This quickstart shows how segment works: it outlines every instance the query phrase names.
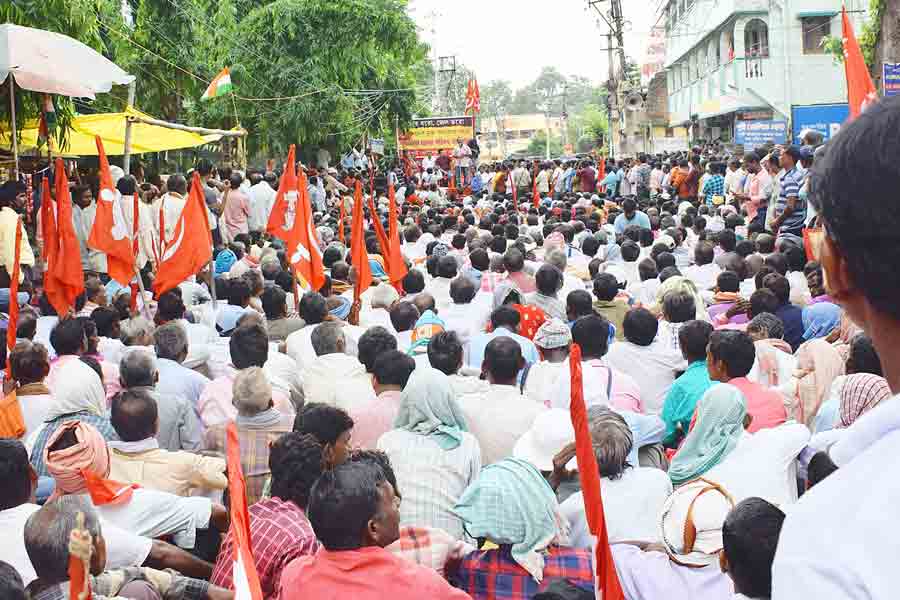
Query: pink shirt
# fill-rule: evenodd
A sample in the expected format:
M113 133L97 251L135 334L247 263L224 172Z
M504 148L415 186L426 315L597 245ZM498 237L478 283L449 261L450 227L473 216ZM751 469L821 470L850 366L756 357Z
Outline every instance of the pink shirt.
M745 377L730 379L728 383L738 388L744 395L747 402L747 411L752 417L752 422L746 430L752 434L762 429L777 427L785 422L787 417L783 395L774 389L765 387L757 383L752 382Z
M380 600L387 598L394 600L460 600L471 599L468 594L451 586L435 571L403 559L380 547L372 546L354 550L330 552L321 546L315 555L300 557L289 563L282 573L279 600L304 600L308 599L325 600Z
M238 190L231 190L228 195L223 212L226 224L233 234L245 233L249 232L248 218L249 214L249 199L247 195Z
M204 428L209 428L236 418L237 410L232 403L234 374L230 373L217 378L207 384L200 396L197 405L197 411ZM273 388L273 399L275 408L285 415L293 415L295 411L288 394L281 390Z
M351 416L354 422L352 435L354 447L365 449L376 449L377 440L385 433L393 428L393 423L399 411L401 392L392 390L383 392L376 398L367 402L351 410Z

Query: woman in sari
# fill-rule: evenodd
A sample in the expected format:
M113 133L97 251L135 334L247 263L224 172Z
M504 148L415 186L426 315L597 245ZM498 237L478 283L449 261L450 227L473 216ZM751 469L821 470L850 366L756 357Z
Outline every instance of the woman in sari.
M842 310L838 305L828 302L819 302L805 307L802 312L802 321L804 329L803 339L806 341L819 338L828 338L839 326L841 320Z
M412 525L442 529L458 540L465 538L462 521L452 511L462 493L478 475L481 468L481 452L478 442L468 430L448 377L438 370L420 365L415 369L401 395L399 412L394 422L394 429L381 436L377 443L377 448L387 453L395 470L403 501L400 509L402 526Z
M826 399L833 382L839 376L844 374L845 366L843 357L837 349L822 338L806 341L796 352L797 366L788 388L786 396L792 400L788 408L788 419L792 419L811 427L822 404Z

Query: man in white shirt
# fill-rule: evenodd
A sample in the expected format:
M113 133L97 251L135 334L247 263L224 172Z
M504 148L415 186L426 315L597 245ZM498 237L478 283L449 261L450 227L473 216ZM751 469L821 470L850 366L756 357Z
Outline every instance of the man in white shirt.
M900 403L896 398L878 405L853 423L829 453L838 470L805 494L789 511L782 530L773 567L773 600L804 598L887 599L897 596L896 556L900 555L900 518L896 509L899 503ZM871 337L892 392L900 393L900 319L895 290L900 289L900 272L893 263L894 246L860 240L894 240L897 234L895 192L897 169L894 157L899 150L896 132L900 124L900 103L895 98L873 104L831 140L821 168L817 164L817 193L811 198L826 230L819 254L830 296L844 307L848 317Z
M302 372L303 390L306 402L321 402L332 405L350 412L356 407L376 398L370 376L357 358L346 353L346 340L340 323L326 322L318 325L313 332L311 340L317 358L307 365Z
M547 408L522 396L517 380L518 373L524 365L521 349L515 341L507 337L499 337L490 341L485 348L485 357L482 366L482 375L490 384L490 388L486 393L463 396L459 402L465 416L470 431L477 439L481 448L482 464L486 466L511 456L516 442L532 425L536 416Z
M721 268L714 263L714 247L708 242L699 242L696 246L694 256L695 264L683 269L683 275L694 283L699 291L703 291L710 290L716 286L718 276L721 272Z
M606 358L610 366L633 377L640 387L645 410L647 414L659 414L666 396L678 372L686 369L687 365L680 353L657 340L659 321L645 308L634 308L626 314L623 325L625 340L611 345Z
M453 153L454 158L456 162L456 185L461 188L467 184L470 178L470 170L472 159L472 153L471 149L462 138L458 138L456 147Z
M250 202L250 212L248 218L248 224L250 232L264 232L268 223L269 218L277 193L275 187L277 187L277 179L274 173L267 172L264 178L260 178L257 182L252 185L248 193ZM258 174L253 174L251 180L259 178Z
M446 330L456 332L464 349L468 348L469 341L476 335L483 331L490 316L491 303L489 294L478 294L475 284L471 278L464 276L458 276L450 282L449 295L452 303L440 309L439 316L444 321Z

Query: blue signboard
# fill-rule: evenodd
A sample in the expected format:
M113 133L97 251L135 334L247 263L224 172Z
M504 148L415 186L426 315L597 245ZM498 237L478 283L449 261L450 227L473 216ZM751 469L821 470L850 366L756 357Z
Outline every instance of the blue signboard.
M883 63L883 77L882 82L885 97L900 95L900 63L887 63Z
M787 122L783 120L749 120L747 121L736 121L734 128L734 137L735 143L744 145L746 149L752 149L763 145L770 142L777 144L784 144L787 139Z
M792 109L792 130L794 143L801 143L800 134L804 129L811 129L822 133L826 141L835 135L842 125L849 118L849 109L846 103L841 104L796 106Z

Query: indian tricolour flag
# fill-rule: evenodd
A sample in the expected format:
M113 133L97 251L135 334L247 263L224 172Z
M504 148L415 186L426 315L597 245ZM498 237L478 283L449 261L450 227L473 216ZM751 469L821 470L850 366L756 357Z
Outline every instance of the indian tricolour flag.
M206 90L200 100L207 100L216 97L222 96L232 91L233 87L229 69L226 67L215 77Z

